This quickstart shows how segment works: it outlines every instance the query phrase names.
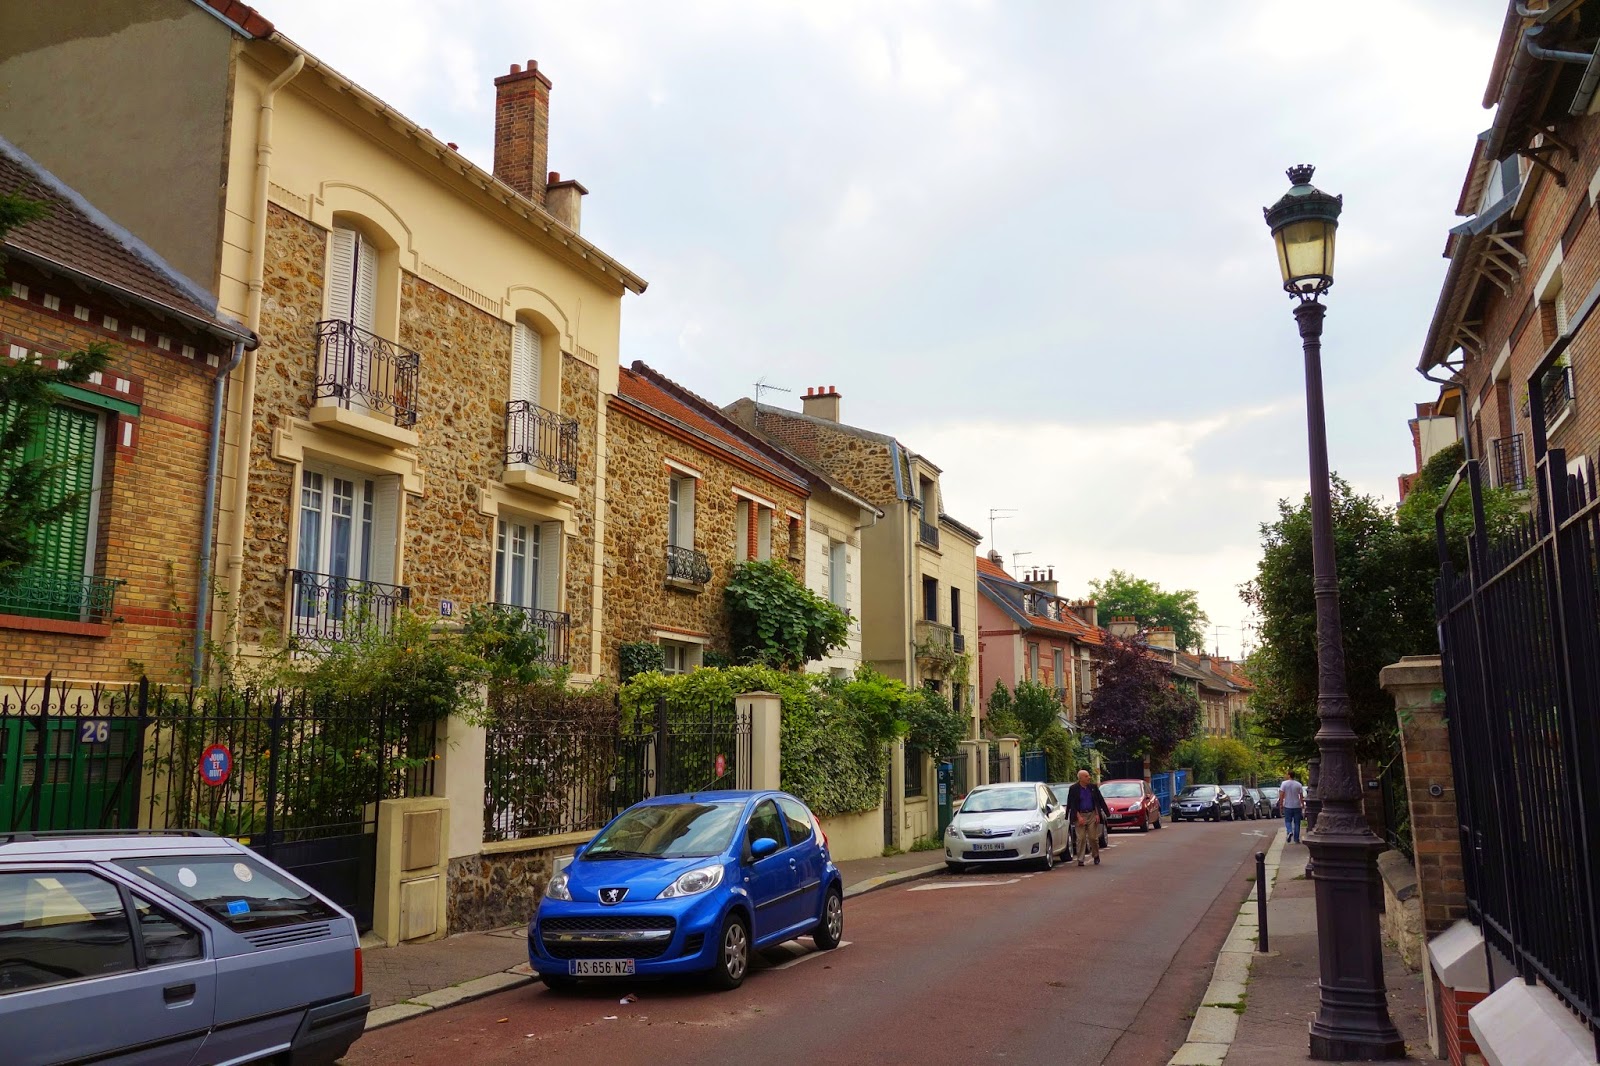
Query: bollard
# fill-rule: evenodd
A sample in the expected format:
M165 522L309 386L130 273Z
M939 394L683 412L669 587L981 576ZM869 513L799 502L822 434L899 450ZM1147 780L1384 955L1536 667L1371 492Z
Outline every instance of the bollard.
M1256 852L1256 880L1258 935L1258 952L1265 954L1269 952L1269 943L1265 873L1265 852Z

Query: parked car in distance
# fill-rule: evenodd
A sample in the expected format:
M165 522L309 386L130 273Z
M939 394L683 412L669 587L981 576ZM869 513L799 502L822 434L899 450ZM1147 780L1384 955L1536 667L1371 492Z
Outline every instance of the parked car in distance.
M970 865L1018 861L1035 861L1048 871L1069 849L1065 808L1049 787L1032 781L977 786L969 791L959 812L953 816L944 836L945 861L950 870L959 871Z
M1077 855L1076 827L1070 811L1064 811L1069 791L1072 783L1053 783L1048 786L1055 798L1057 803L1061 804L1067 819L1069 842L1069 855ZM1108 833L1107 826L1102 821L1100 836L1100 847L1106 847L1108 843Z
M1271 817L1271 808L1260 789L1251 787L1246 789L1246 794L1250 801L1250 818Z
M753 951L806 935L822 950L838 947L843 931L843 884L818 821L802 801L787 793L772 791L712 791L656 797L634 805L609 822L549 883L528 929L529 963L553 992L569 989L581 979L704 974L720 989L738 988L748 971Z
M1161 828L1161 812L1159 802L1147 783L1141 779L1115 779L1101 782L1101 791L1111 811L1108 828L1136 828L1143 832Z
M107 832L103 833L0 833L0 1033L0 1058L9 1066L38 1066L66 1062L288 1062L325 1066L342 1057L362 1033L368 1013L357 924L337 905L238 842L202 833Z
M1255 810L1254 801L1247 793L1245 786L1241 784L1225 784L1220 787L1227 796L1232 805L1235 819L1253 818L1257 817Z
M1207 784L1188 785L1174 800L1171 812L1171 821L1200 820L1218 821L1224 818L1231 820L1235 817L1234 807L1229 797L1219 786Z
M1280 791L1279 786L1264 786L1259 791L1266 806L1266 813L1272 817L1281 817L1281 809L1279 803L1279 797Z

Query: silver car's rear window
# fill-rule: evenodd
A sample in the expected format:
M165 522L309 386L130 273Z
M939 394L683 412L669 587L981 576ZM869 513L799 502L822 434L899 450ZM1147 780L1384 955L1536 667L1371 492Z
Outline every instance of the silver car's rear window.
M222 922L242 932L336 918L337 912L314 896L277 875L270 867L250 856L237 854L151 857L118 861L118 865L159 885L183 899L198 906Z

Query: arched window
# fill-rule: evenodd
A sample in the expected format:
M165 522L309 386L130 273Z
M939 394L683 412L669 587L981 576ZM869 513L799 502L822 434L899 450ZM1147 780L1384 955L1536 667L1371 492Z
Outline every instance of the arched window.
M524 319L518 317L513 328L510 400L515 401L525 401L543 407L542 388L543 341L540 332Z
M370 333L376 330L379 258L377 246L359 231L340 223L332 230L328 278L328 312L331 319L347 322Z

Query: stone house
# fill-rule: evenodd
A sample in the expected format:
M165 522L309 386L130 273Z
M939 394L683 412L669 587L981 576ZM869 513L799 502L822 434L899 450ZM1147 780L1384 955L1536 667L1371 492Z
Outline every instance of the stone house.
M775 441L882 511L884 517L861 532L862 599L869 607L861 626L863 658L877 669L912 686L924 686L943 693L972 719L972 736L978 736L976 689L982 685L971 640L976 637L978 587L975 550L982 536L942 510L939 467L888 435L841 422L842 395L832 387L808 389L801 411L772 407L744 397L724 409L731 418ZM887 841L903 847L935 831L934 766L914 747L896 762L891 780Z
M1419 362L1419 372L1444 385L1433 415L1453 414L1455 436L1465 439L1470 455L1485 460L1491 484L1522 488L1533 475L1535 433L1564 451L1569 469L1586 470L1600 443L1600 328L1590 318L1600 290L1600 231L1595 208L1600 189L1600 95L1584 70L1600 25L1600 4L1557 3L1524 15L1510 5L1482 103L1496 110L1490 126L1475 140L1455 212L1467 220L1449 230L1444 251L1449 263ZM1544 413L1535 426L1536 396Z
M204 291L13 145L0 139L0 191L45 205L47 216L12 229L0 248L5 280L0 283L0 358L38 361L103 342L113 350L108 368L79 385L55 387L58 400L29 448L55 464L48 488L54 499L77 495L81 505L35 535L33 559L0 588L0 675L36 679L53 672L58 680L114 681L135 679L141 670L187 678L195 655L196 624L216 487L207 470L214 469L221 382L243 347L256 343L247 329L219 313ZM0 481L6 477L7 460L0 456ZM9 747L0 732L0 760Z
M997 551L976 559L979 584L978 617L980 672L985 688L979 695L985 704L997 681L1012 689L1021 681L1033 681L1055 690L1062 700L1064 720L1074 728L1092 696L1098 648L1103 647L1104 633L1096 622L1096 604L1092 601L1075 601L1059 597L1053 571L1037 570L1018 580L1005 571Z
M606 400L616 393L621 298L646 284L580 234L581 185L546 171L551 80L531 62L496 79L494 170L485 170L280 34L259 14L239 3L153 0L112 24L72 5L30 8L25 46L0 59L0 79L21 89L0 121L37 158L69 167L87 196L105 196L139 238L186 267L262 339L230 378L212 635L243 654L289 641L344 640L355 603L381 622L403 605L436 617L460 617L474 604L502 603L546 632L547 657L586 678L600 671L605 573L595 546L605 540ZM153 50L176 55L162 79L146 79ZM71 80L42 76L65 63L84 74ZM190 146L183 169L171 166L170 145Z

